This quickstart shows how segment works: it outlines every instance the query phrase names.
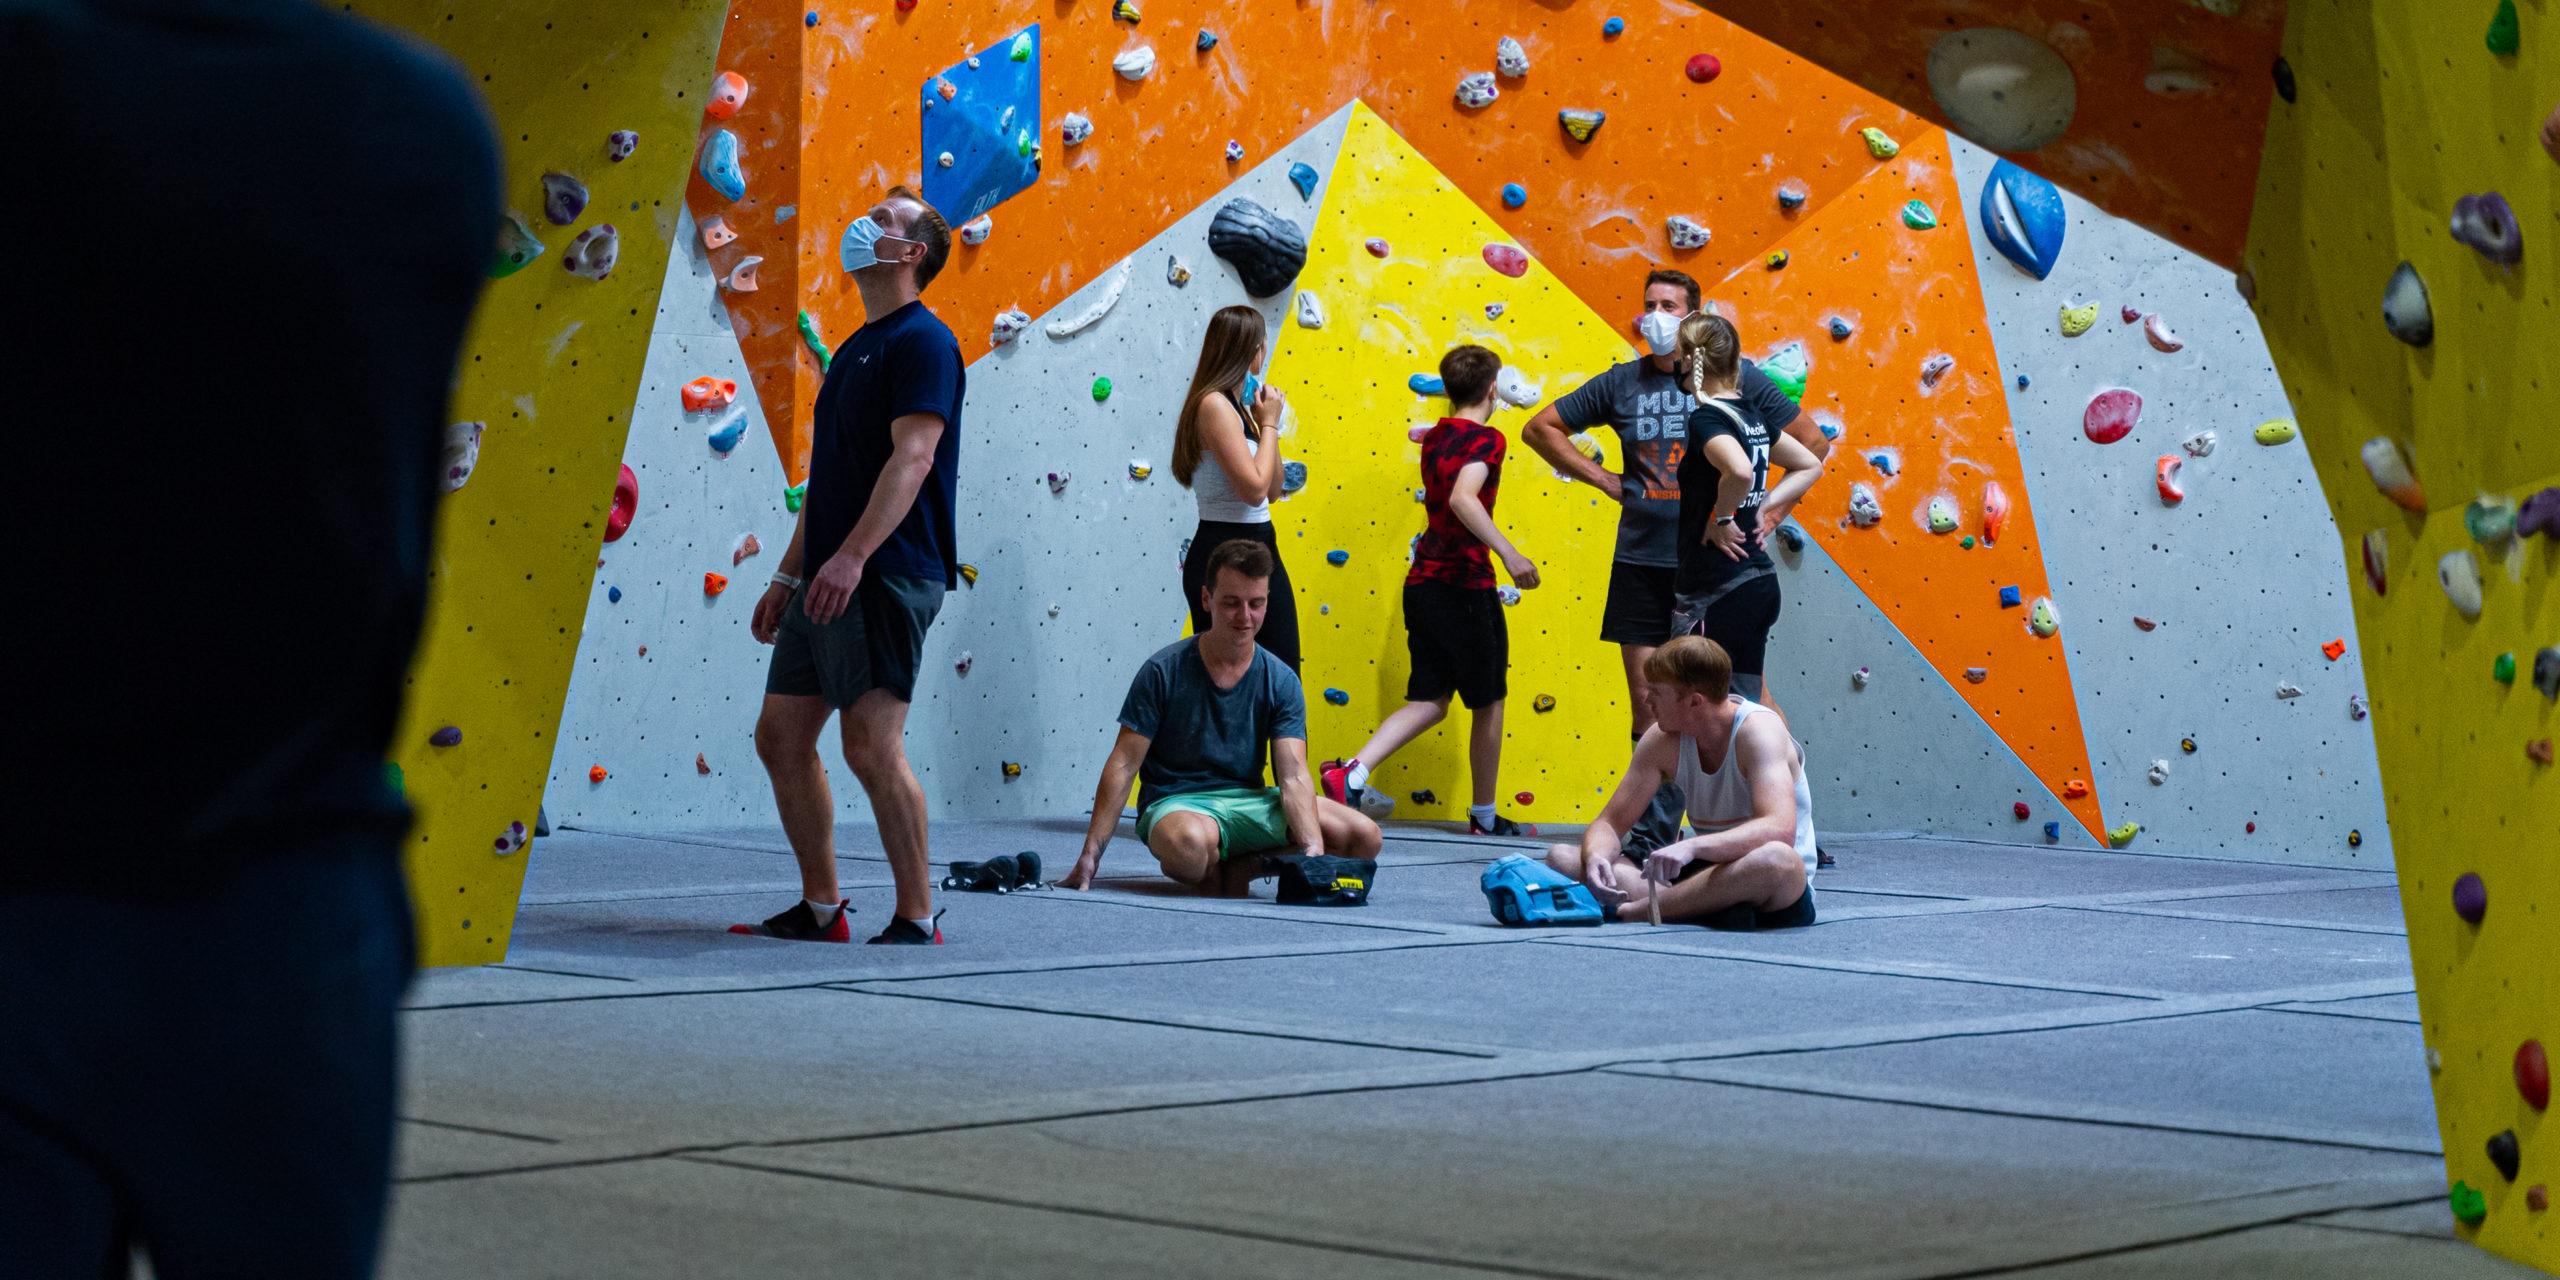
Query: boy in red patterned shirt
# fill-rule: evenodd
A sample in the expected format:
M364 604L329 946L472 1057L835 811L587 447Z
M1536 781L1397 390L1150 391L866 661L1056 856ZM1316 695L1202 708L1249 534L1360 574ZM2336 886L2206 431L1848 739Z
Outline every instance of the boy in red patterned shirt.
M1350 762L1328 762L1319 774L1328 797L1359 808L1368 776L1377 764L1446 717L1452 694L1462 697L1472 716L1469 750L1473 787L1469 830L1476 835L1535 834L1495 812L1508 668L1507 629L1489 555L1498 554L1518 588L1539 586L1538 567L1517 551L1492 520L1507 437L1486 424L1498 405L1493 391L1501 359L1488 349L1467 344L1451 350L1440 362L1441 377L1454 409L1423 436L1421 466L1428 528L1416 541L1403 599L1411 669L1404 706L1390 714Z

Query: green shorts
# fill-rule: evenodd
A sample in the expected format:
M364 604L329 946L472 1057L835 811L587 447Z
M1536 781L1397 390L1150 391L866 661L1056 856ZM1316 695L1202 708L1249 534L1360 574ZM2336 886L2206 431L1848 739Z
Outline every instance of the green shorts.
M1242 854L1254 854L1273 849L1297 847L1298 842L1292 838L1278 788L1194 791L1161 798L1139 816L1136 833L1143 843L1156 823L1169 813L1189 811L1205 814L1218 824L1219 833L1219 859L1223 861Z

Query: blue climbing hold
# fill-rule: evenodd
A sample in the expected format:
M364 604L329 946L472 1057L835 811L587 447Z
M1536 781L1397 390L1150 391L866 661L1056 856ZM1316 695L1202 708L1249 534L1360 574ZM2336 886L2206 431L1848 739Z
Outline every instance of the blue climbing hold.
M1330 565L1341 566L1347 564L1349 557L1346 550L1336 549L1328 552L1325 558Z
M2001 608L2019 607L2022 603L2020 588L2013 585L2001 587L1999 595Z
M1208 29L1204 28L1199 30L1195 42L1195 49L1200 52L1207 52L1215 48L1219 41L1219 37Z
M1435 374L1416 373L1408 379L1408 388L1417 395L1436 396L1445 394L1445 387L1441 378Z
M1828 321L1828 329L1831 337L1835 340L1845 340L1852 334L1853 328L1850 323L1843 318L1835 316Z
M1289 172L1290 178L1300 191L1303 199L1311 200L1319 181L1319 176L1316 170L1308 164L1302 162L1293 164Z
M2044 827L2044 833L2047 841L2058 841L2060 833L2060 823L2056 821L2048 821Z
M1827 439L1838 439L1842 432L1840 424L1828 421L1823 421L1818 424L1823 436Z
M708 438L709 446L714 452L725 455L734 450L742 438L747 426L747 415L741 412L710 431Z
M2030 377L2024 373L2017 375L2016 382L2018 389L2023 390L2027 389L2030 384Z
M2055 184L2004 159L1996 163L1986 181L1981 198L1981 223L1995 250L2040 281L2048 276L2059 257L2068 224L2067 212Z
M618 603L622 597L622 593L618 587L609 587L608 592L608 599L609 603Z
M813 11L807 13L804 18L804 25L810 28L814 28L819 25L820 20L819 15Z
M728 200L733 202L743 197L745 180L739 157L740 146L738 138L727 129L717 129L707 138L700 153L699 170L706 183Z
M1349 696L1343 689L1327 687L1323 693L1324 699L1330 704L1339 706L1348 704Z
M1612 16L1605 21L1602 30L1604 37L1613 38L1623 33L1626 27L1625 20L1620 17Z
M1528 197L1525 187L1517 183L1509 183L1502 188L1501 197L1505 206L1514 209L1524 206Z
M1284 460L1282 471L1283 494L1293 494L1303 489L1307 481L1307 468L1303 462L1295 459Z

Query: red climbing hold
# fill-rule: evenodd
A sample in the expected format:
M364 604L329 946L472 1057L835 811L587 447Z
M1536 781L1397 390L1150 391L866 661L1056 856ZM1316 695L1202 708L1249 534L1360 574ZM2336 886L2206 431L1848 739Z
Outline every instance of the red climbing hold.
M2134 307L2127 305L2120 308L2121 319L2126 323L2136 323L2142 318L2142 313Z
M713 572L706 572L704 576L704 591L707 596L717 596L726 590L729 581L726 576Z
M1526 806L1534 804L1534 793L1524 791L1515 794L1514 800L1521 805Z
M736 381L704 375L683 384L680 390L680 400L686 412L697 412L726 406L734 401L737 389Z
M2547 765L2554 762L2554 744L2550 737L2529 741L2526 745L2526 755L2534 762Z
M2117 388L2101 392L2091 400L2084 411L2084 432L2091 441L2101 444L2111 444L2124 438L2138 421L2142 405L2141 397L2130 389Z
M2178 456L2171 453L2158 458L2156 469L2156 482L2160 500L2167 505L2175 505L2183 501L2184 493L2178 482L2178 477L2184 461Z
M2145 632L2153 631L2159 624L2154 620L2139 616L2134 616L2133 621L2137 628Z
M2066 783L2063 794L2066 799L2075 799L2086 798L2090 793L2089 784L2084 779L2073 778Z
M2254 834L2255 830L2255 824L2253 820L2245 825L2245 832L2249 834Z
M1700 53L1689 59L1685 67L1686 76L1694 82L1702 84L1710 82L1721 74L1721 61L1712 54Z
M635 474L626 463L619 470L603 541L610 543L619 539L626 533L636 513L637 495L637 482Z
M2546 1054L2540 1040L2526 1040L2519 1047L2514 1057L2513 1070L2517 1086L2525 1101L2537 1111L2547 1110L2550 1096L2550 1072Z
M2030 806L2024 802L2014 802L2013 807L2013 813L2016 819L2023 821L2029 819L2031 815Z
M1487 265L1504 275L1513 278L1522 278L1527 272L1530 260L1524 251L1513 245L1497 243L1485 246L1482 256Z
M588 772L588 778L591 783L601 783L610 775L603 765L594 765Z
M2549 1202L2548 1192L2546 1184L2535 1184L2526 1191L2526 1204L2529 1210L2539 1212L2547 1209ZM2555 120L2560 120L2560 113L2555 113ZM2552 136L2560 136L2559 132Z
M704 754L697 753L696 764L698 774L707 775L711 773L711 769Z

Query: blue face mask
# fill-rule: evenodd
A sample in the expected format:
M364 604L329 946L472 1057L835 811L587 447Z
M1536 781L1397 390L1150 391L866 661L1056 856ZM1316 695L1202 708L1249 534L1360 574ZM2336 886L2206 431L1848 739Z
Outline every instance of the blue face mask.
M887 234L872 217L864 215L847 226L840 243L840 256L844 271L853 272L875 265L880 261L876 252L877 246L883 239L903 244L913 242Z
M1244 378L1242 397L1244 404L1249 407L1255 403L1262 385L1261 377L1251 371L1247 371Z

